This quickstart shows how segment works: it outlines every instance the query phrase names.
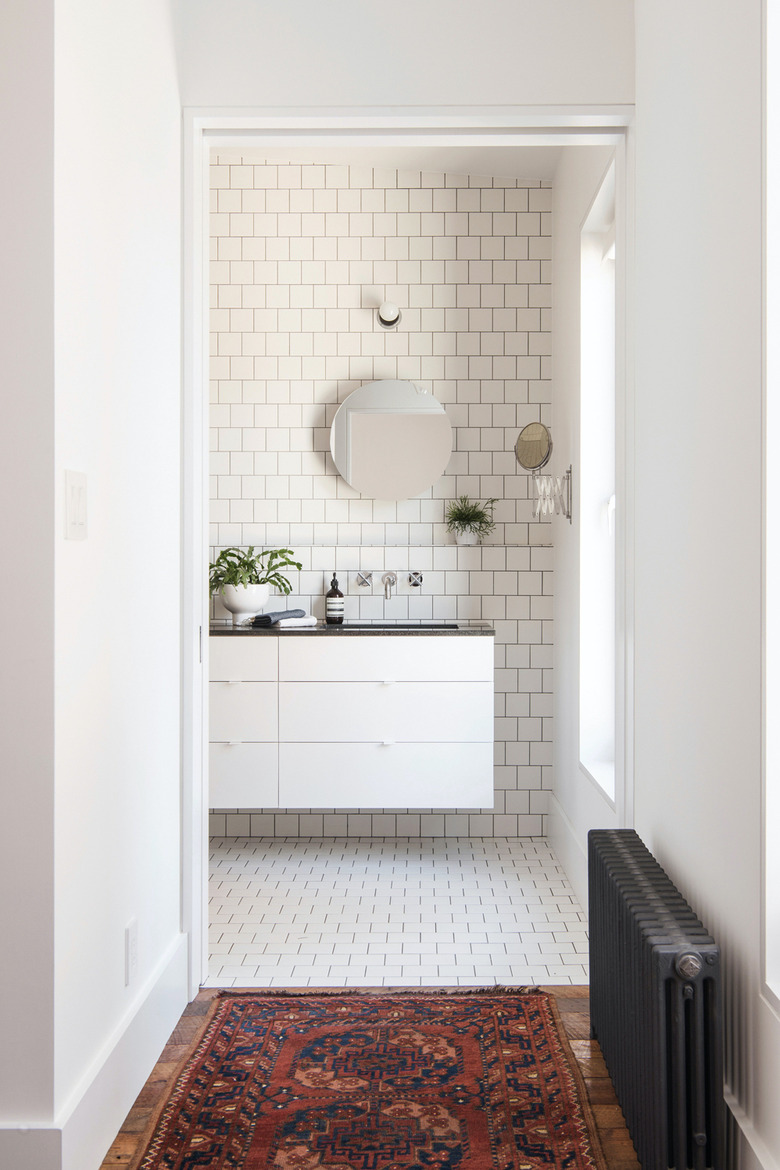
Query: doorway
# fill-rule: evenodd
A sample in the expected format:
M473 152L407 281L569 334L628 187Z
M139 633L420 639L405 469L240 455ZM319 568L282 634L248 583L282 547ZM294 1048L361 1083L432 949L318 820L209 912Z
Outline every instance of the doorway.
M207 177L209 153L213 146L235 147L245 144L291 154L327 149L348 152L358 149L387 150L390 136L395 149L510 151L556 149L569 144L615 145L619 150L624 128L613 121L595 130L592 120L579 115L559 118L553 128L540 129L533 117L525 119L512 114L503 119L464 119L459 127L445 126L449 119L434 117L410 119L395 124L391 134L373 118L335 119L326 131L312 132L311 120L301 119L297 127L267 119L245 119L241 126L220 124L220 119L190 118L187 139L187 237L191 244L186 257L186 326L185 379L190 392L185 393L185 581L184 776L197 778L184 786L185 927L190 930L192 941L191 987L194 992L202 980L205 967L206 910L205 887L208 799L206 793L205 761L207 756L206 701L208 608L202 584L207 560L206 432L207 294L207 234L208 194Z

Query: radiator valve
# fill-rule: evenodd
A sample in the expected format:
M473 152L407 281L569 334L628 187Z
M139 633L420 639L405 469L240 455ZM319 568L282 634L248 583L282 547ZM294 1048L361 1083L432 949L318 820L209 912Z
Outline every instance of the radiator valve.
M702 967L702 963L701 959L698 955L691 953L684 953L677 956L675 963L676 970L680 976L686 979L693 979L700 974Z

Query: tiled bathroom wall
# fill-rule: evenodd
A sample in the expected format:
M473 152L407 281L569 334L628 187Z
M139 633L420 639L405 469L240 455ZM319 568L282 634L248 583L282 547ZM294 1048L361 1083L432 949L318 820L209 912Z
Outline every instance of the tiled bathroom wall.
M528 421L550 421L550 185L545 183L336 165L278 165L244 152L218 153L211 168L212 229L211 252L211 552L232 544L292 548L304 569L292 574L294 594L278 603L324 616L324 594L335 568L352 617L486 618L496 629L495 805L491 810L281 811L221 810L212 814L212 832L219 835L535 835L543 832L551 758L552 667L552 556L549 521L534 518L531 480L516 464L513 447L519 431ZM387 502L362 499L337 473L329 452L329 427L338 405L358 386L383 377L419 381L443 403L453 427L453 454L445 473L429 492L411 501ZM479 498L496 497L496 529L480 548L457 548L443 521L447 501L463 493ZM385 298L401 305L400 327L387 331L376 322L376 308ZM398 573L399 589L386 603L379 578L387 568ZM374 570L373 589L357 586L356 570ZM422 589L408 584L411 569L423 571Z

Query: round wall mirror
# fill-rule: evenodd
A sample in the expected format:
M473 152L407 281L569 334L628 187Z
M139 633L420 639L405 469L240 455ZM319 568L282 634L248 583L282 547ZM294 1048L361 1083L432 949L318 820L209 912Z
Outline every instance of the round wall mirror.
M445 470L452 450L451 425L443 407L433 395L411 382L389 379L367 384L352 392L338 408L331 427L330 448L337 470L355 490L372 499L395 500L412 498L429 489Z
M542 422L532 422L525 426L519 435L515 445L515 452L517 460L523 468L529 471L537 471L544 467L549 460L552 452L552 440L548 429Z

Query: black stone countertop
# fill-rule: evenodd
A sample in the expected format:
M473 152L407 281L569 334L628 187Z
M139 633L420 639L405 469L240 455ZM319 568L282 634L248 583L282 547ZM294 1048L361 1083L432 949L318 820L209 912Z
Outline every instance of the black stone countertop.
M281 628L277 625L262 627L253 627L249 625L233 625L228 621L211 621L209 633L213 636L288 636L297 635L314 636L323 634L328 636L389 635L425 635L429 636L456 635L460 636L469 635L494 636L495 631L489 623L480 621L443 620L439 622L410 619L345 620L341 625L328 625L322 620L315 626Z

